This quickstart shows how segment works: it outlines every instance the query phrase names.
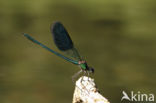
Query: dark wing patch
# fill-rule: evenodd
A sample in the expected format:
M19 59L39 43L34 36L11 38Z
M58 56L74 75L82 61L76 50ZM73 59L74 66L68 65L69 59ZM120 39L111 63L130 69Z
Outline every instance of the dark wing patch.
M54 41L59 50L64 51L69 50L73 48L73 43L68 33L64 27L60 22L56 22L51 26L51 30L54 40Z

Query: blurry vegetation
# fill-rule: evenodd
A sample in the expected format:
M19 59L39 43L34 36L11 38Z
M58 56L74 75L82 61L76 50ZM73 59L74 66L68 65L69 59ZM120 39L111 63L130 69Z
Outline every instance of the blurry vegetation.
M30 34L38 40L47 45L55 50L57 50L53 42L50 32L50 26L53 21L60 21L63 23L70 34L76 46L87 61L89 65L95 68L94 78L101 92L113 103L119 103L122 95L121 93L123 90L128 91L139 91L145 93L152 93L156 94L156 81L155 83L156 73L156 24L155 20L156 16L156 7L155 5L156 1L152 0L127 0L123 1L107 0L68 0L64 1L56 0L12 0L14 1L6 0L1 0L0 3L0 74L0 103L67 103L71 102L74 88L71 78L72 75L79 70L79 68L59 58L45 50L35 45L26 39L20 34L24 32Z

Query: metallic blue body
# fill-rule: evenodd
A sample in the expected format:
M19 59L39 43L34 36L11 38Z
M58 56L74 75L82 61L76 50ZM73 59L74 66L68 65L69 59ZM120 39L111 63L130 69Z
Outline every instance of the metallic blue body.
M39 45L43 48L44 48L49 51L62 58L74 64L79 65L78 61L76 61L64 56L61 54L51 49L43 44L36 40L32 37L29 35L25 33L24 34L24 35L26 38Z

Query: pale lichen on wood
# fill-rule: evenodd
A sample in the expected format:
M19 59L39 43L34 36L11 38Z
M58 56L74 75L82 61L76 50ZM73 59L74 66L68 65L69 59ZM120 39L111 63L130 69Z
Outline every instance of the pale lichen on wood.
M85 76L80 77L76 82L75 89L73 96L73 102L71 103L110 103L106 98L101 95L96 87L96 84L94 83L94 79L90 79L92 78Z

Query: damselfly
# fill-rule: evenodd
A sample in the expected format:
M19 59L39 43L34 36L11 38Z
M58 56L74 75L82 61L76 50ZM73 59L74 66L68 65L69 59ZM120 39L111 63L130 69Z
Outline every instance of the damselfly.
M25 33L24 34L25 37L33 42L37 44L43 48L62 58L69 62L79 66L81 70L72 77L74 78L82 72L84 72L85 75L87 72L88 76L90 73L94 73L94 69L88 66L86 61L82 59L82 58L77 50L74 45L68 33L63 25L59 22L55 22L51 27L51 30L54 41L58 49L66 54L67 56L61 54L48 47L36 40L32 37L29 35Z

